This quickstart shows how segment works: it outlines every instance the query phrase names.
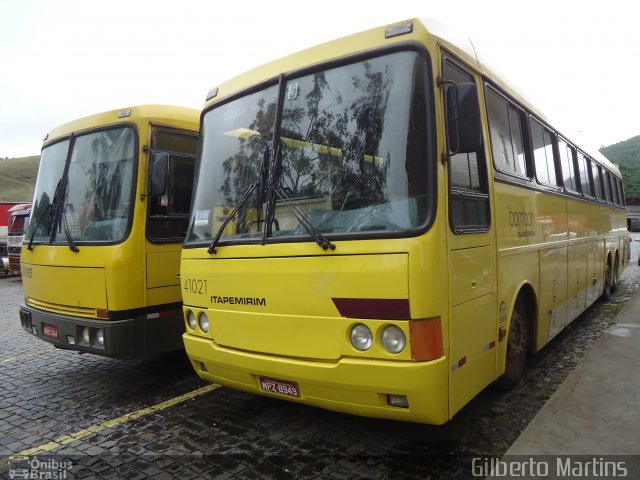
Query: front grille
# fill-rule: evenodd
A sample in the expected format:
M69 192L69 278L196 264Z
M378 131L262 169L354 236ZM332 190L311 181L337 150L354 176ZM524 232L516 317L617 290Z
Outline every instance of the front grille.
M93 308L63 305L42 301L27 297L26 304L42 310L68 315L98 318L97 309Z

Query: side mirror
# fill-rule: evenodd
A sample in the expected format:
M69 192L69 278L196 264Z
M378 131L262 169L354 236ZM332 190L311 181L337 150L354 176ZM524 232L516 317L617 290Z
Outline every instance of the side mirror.
M482 130L480 118L479 100L476 85L472 83L463 83L449 86L446 91L447 136L449 151L452 155L460 153L469 153L474 152L480 149L482 145Z
M150 182L148 195L154 196L165 195L167 188L169 161L169 154L166 152L158 152L153 154L151 161L150 173Z

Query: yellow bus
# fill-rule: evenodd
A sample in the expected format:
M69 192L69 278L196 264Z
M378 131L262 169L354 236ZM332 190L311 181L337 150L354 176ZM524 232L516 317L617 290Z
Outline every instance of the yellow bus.
M479 62L470 40L455 41L438 23L416 19L359 33L288 56L245 73L210 91L201 119L201 137L191 218L181 263L186 352L200 378L243 390L353 414L436 424L446 422L489 383L513 386L522 375L527 355L537 351L600 296L610 293L628 260L624 203L619 170L596 151L585 149L556 128L522 97Z
M60 348L119 358L136 358L181 348L183 328L179 273L180 249L187 229L197 149L199 112L193 109L172 106L144 105L99 114L76 120L53 129L44 140L29 226L25 236L21 258L25 302L19 309L21 324L26 331Z

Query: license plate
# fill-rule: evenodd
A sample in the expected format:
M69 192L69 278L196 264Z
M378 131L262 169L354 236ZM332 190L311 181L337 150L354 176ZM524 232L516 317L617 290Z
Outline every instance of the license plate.
M57 326L45 323L44 325L43 323L43 332L44 336L57 340L59 337L58 330Z
M293 382L264 377L259 378L262 391L273 393L290 397L300 398L300 392L297 383Z

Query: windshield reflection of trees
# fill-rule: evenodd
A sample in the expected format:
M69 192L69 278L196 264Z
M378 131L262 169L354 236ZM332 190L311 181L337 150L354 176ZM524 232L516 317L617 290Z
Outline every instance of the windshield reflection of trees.
M31 227L36 229L34 240L49 240L52 234L52 229L56 228L54 241L58 238L62 228L69 228L69 232L74 240L89 240L94 241L115 240L123 234L130 211L130 200L133 171L133 162L134 134L130 128L101 131L77 137L73 149L66 177L63 178L64 165L67 159L66 148L63 152L57 144L44 150L51 149L51 155L58 154L57 158L48 161L51 165L42 170L41 175L59 179L55 193L51 181L45 186L33 209Z
M227 216L233 206L243 194L253 184L259 182L263 163L267 158L266 150L270 147L273 133L276 105L276 99L268 103L264 98L259 98L256 116L249 126L250 134L245 138L239 137L239 148L235 154L223 161L224 180L220 188L220 192L226 205L231 207L223 213ZM251 222L260 220L261 206L263 196L261 192L255 191L252 197L238 213L237 221L239 234L247 231ZM248 218L248 211L251 207L255 209L255 218Z
M385 119L392 83L389 73L389 66L383 61L374 62L383 68L375 69L373 63L366 61L327 72L321 72L288 82L280 134L282 153L278 186L294 201L305 198L328 197L326 207L333 211L342 211L367 207L388 202L387 176L391 160L389 153L386 158L378 156L385 124ZM224 180L220 191L227 205L233 205L251 184L259 181L260 170L266 149L270 147L276 108L275 101L268 103L262 98L258 104L257 115L248 127L253 132L244 138L239 138L240 145L236 153L223 161ZM238 214L236 233L247 232L262 208L263 195L257 191ZM308 91L305 95L298 96L298 91Z
M30 222L28 230L28 236L32 235L37 239L48 239L51 234L52 220L53 216L51 206L51 201L46 191L43 191L39 200L36 200L31 216L32 220ZM34 235L33 229L37 229Z

